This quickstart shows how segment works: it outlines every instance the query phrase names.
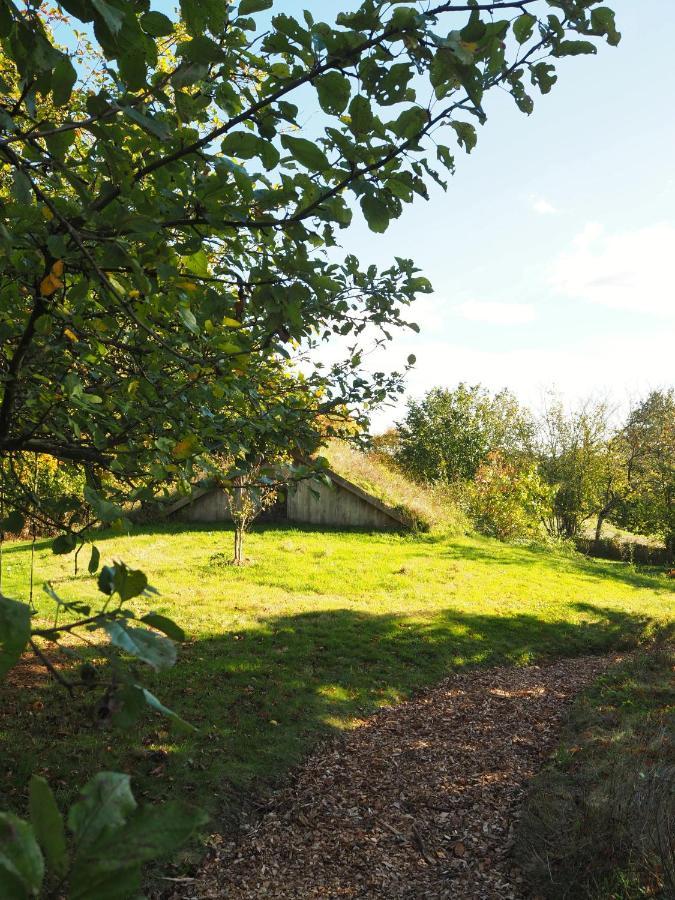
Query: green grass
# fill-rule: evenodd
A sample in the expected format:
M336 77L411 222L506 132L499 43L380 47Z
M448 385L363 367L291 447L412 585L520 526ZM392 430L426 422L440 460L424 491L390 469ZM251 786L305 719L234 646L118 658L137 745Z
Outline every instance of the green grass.
M562 740L550 764L535 778L519 827L516 854L526 871L536 892L552 900L584 896L592 900L637 900L644 897L672 898L675 894L675 687L673 676L675 651L672 645L657 645L648 652L641 652L610 671L577 699L563 732Z
M226 820L242 793L285 772L329 729L346 727L382 704L393 703L461 666L505 663L522 664L549 657L593 653L633 643L673 614L673 595L667 578L618 563L595 561L473 537L408 536L275 528L257 531L248 538L246 552L256 563L241 570L217 563L213 556L231 554L232 534L226 529L177 526L97 539L104 562L118 558L144 570L162 595L147 606L171 616L190 634L175 669L157 676L144 672L145 683L170 706L201 729L195 736L172 733L164 720L152 714L128 734L103 730L94 722L92 694L73 702L56 686L27 667L1 689L0 806L21 806L29 773L41 770L62 795L69 795L96 769L124 770L134 774L138 793L153 799L175 793L194 798L209 808L217 821ZM97 592L86 572L74 577L72 557L53 557L46 541L37 546L35 572L38 581L50 578L61 595L70 599L91 597ZM26 598L30 558L28 544L4 545L3 593ZM49 613L51 601L38 589L36 597L41 615Z

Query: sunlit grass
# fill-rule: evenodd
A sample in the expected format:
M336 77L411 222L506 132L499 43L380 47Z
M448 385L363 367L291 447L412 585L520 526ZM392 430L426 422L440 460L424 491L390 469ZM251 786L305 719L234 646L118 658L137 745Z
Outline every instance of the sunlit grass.
M231 552L232 532L205 527L182 530L178 527L96 539L104 561L120 559L145 571L162 596L135 606L139 611L151 608L175 618L189 634L175 669L157 676L143 672L146 685L201 730L195 735L173 734L164 720L150 714L132 733L112 733L96 727L92 715L93 695L72 702L54 685L24 674L2 689L1 802L19 805L30 772L44 771L63 795L72 792L94 769L122 769L135 774L138 791L154 798L176 792L200 800L218 817L227 816L237 792L286 771L327 729L346 726L381 705L398 701L417 688L435 682L458 666L501 663L523 664L553 656L594 653L633 642L673 615L673 595L666 577L634 570L624 564L594 561L472 537L452 538L271 528L251 533L245 552L255 563L241 570L222 564ZM38 584L48 577L66 599L96 596L95 581L86 574L86 557L75 577L72 557L54 557L47 542L37 546L35 572ZM26 600L30 557L27 545L4 546L3 593ZM51 612L51 601L38 589L34 597L41 617Z

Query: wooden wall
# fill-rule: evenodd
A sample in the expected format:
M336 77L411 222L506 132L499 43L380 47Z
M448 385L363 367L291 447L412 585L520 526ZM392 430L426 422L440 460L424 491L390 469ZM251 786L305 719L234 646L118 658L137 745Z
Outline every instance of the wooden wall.
M348 527L369 528L375 530L385 530L400 527L390 516L347 489L334 483L330 488L322 482L308 480L289 487L287 505L289 521L337 527ZM313 494L312 490L318 493L318 497Z
M194 522L205 522L203 523L230 521L229 507L226 494L221 489L214 489L178 510L175 517L181 521Z

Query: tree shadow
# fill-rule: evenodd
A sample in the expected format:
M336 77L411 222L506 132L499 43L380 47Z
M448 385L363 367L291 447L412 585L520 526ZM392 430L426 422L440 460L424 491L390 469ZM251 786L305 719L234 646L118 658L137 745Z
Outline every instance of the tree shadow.
M0 803L16 809L23 801L28 777L32 771L46 771L66 800L97 769L119 770L134 773L140 796L157 800L177 792L207 806L218 821L227 819L233 807L233 793L275 779L299 760L316 741L387 704L394 703L460 669L477 665L526 664L556 658L600 653L635 645L652 625L648 617L586 603L572 604L573 618L549 620L528 611L512 615L463 612L450 607L423 621L398 613L377 614L346 608L258 618L253 625L194 640L180 648L178 666L161 674L138 672L142 682L166 704L200 729L195 733L172 732L164 719L150 715L127 733L102 731L93 714L94 694L85 694L71 704L58 686L38 679L18 692L11 682L0 686L0 716L3 712L3 739L0 749ZM503 563L478 547L468 546L459 549L456 558L475 558L498 566ZM523 565L536 551L515 550Z

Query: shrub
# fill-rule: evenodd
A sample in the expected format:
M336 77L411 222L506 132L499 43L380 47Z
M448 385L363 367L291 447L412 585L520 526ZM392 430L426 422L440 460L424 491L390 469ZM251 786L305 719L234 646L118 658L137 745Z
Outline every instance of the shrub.
M508 461L499 452L492 452L478 469L475 477L468 487L468 508L476 526L481 532L504 541L531 536L539 531L542 518L550 502L551 492L539 475L535 463L516 464Z

